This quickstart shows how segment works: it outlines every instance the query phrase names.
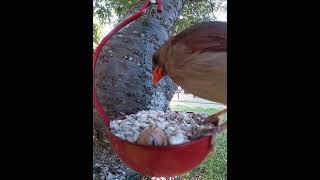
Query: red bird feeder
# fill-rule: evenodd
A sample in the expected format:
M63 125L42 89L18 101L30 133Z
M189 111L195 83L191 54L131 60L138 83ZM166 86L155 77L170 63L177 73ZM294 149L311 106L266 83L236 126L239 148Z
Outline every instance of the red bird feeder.
M95 82L93 85L93 102L96 109L99 114L104 121L108 129L107 136L112 146L113 150L125 164L134 170L146 176L159 177L172 177L180 175L192 170L202 162L212 150L212 147L216 145L211 143L212 136L204 137L201 138L182 145L160 146L150 146L135 144L122 140L111 133L110 128L110 121L107 115L99 101L96 92ZM147 0L140 11L126 19L115 27L102 41L96 49L93 59L93 72L94 74L97 61L100 54L101 50L114 33L115 33L120 29L143 15L146 11L146 8L151 4L150 0ZM161 0L157 0L158 13L162 11L162 7ZM216 121L214 125L218 126L218 121Z

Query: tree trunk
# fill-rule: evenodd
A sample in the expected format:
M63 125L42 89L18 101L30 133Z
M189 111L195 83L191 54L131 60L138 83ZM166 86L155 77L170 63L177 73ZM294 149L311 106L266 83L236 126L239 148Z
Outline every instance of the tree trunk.
M152 55L160 46L168 40L174 28L174 24L182 9L184 0L163 0L163 12L157 14L155 4L148 19L147 18L149 11L142 17L125 27L112 37L102 51L96 67L96 77L97 93L100 101L109 116L114 117L123 114L128 114L135 113L142 110L168 110L169 103L177 87L168 77L164 78L155 89L152 85ZM138 6L132 9L127 16L138 11L145 1L140 1ZM150 23L146 24L147 20Z

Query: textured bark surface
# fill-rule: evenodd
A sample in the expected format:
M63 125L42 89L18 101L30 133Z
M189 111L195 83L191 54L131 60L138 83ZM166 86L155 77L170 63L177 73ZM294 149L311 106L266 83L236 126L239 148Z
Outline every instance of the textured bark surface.
M95 76L98 96L108 115L112 117L120 115L121 113L128 114L135 113L142 110L167 110L171 99L177 87L168 77L164 78L155 89L152 85L152 55L170 36L174 27L174 24L182 8L184 0L163 0L163 12L157 14L155 4L153 7L148 18L149 10L144 16L132 23L128 25L112 37L103 49L96 68ZM128 16L138 11L144 2L142 0L138 5L129 12Z

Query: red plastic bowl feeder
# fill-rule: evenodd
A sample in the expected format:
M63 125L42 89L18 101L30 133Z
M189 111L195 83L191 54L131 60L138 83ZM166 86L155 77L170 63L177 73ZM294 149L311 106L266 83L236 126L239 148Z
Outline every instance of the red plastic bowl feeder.
M125 164L134 170L144 175L154 177L172 177L180 175L190 171L199 165L207 156L212 150L212 146L211 141L212 136L205 137L192 141L188 143L179 145L163 146L149 146L136 144L125 141L112 134L110 129L107 134L108 139L110 142L114 151ZM218 121L213 124L217 125Z
M211 145L211 136L201 138L182 145L160 146L157 147L134 144L121 139L112 134L110 130L110 121L107 115L99 101L96 92L95 82L93 80L93 102L98 113L104 121L108 129L107 136L112 146L113 150L126 165L143 175L157 177L172 177L183 174L193 169L203 161L212 150L213 145ZM116 26L102 41L97 48L93 58L93 74L95 69L98 58L103 47L111 37L116 32L123 27L143 15L147 8L150 4L150 0L147 0L146 2L139 12L131 16ZM161 1L157 0L158 12L161 12L162 8ZM219 125L216 120L216 125Z

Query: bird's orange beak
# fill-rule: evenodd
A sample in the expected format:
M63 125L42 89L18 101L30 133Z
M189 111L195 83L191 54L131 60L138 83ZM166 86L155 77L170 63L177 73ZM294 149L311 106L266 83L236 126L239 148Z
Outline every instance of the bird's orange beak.
M162 68L156 67L155 68L153 71L153 85L156 86L160 80L164 77L164 73Z

